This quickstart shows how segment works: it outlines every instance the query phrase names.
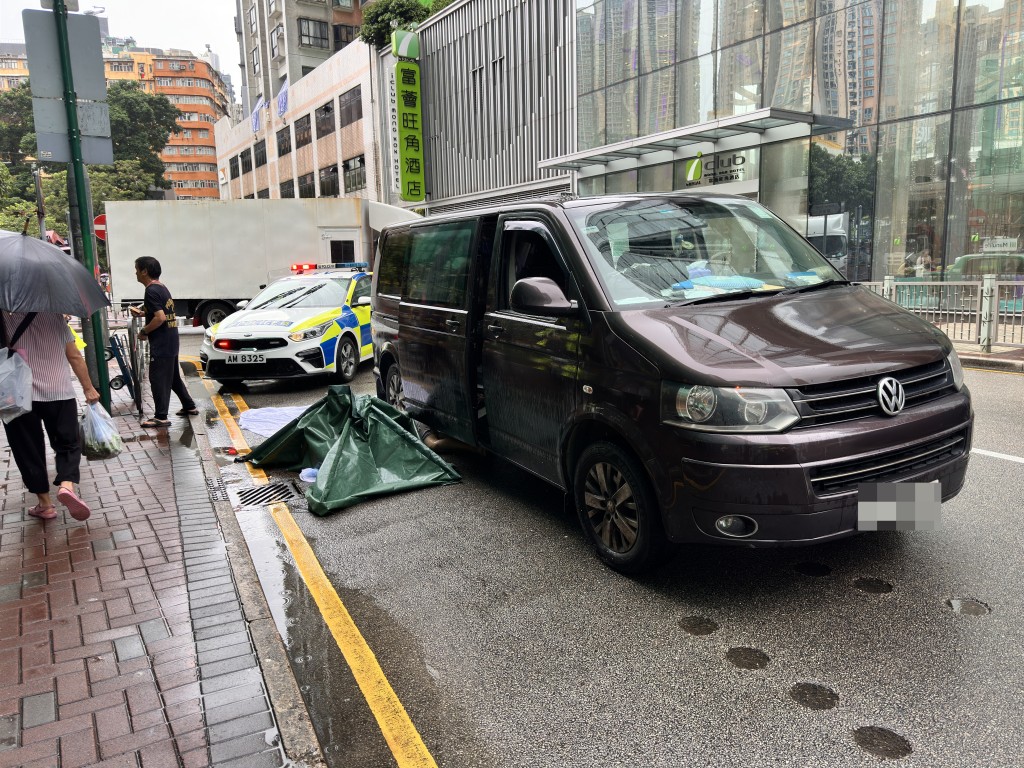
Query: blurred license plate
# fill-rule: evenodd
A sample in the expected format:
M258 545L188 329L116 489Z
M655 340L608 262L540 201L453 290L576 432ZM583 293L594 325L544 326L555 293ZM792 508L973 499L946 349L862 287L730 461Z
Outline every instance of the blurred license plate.
M265 362L265 355L258 353L240 353L238 354L228 355L226 362L230 364L244 364L261 363Z

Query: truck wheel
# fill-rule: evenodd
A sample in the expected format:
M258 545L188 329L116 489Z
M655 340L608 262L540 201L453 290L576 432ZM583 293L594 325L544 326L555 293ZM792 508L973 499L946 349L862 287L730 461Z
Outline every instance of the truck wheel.
M337 346L336 355L334 379L339 382L344 383L348 383L354 378L358 365L358 352L356 348L355 343L350 336L344 335L340 340Z
M404 395L404 391L400 368L397 363L393 363L387 370L385 382L385 391L386 401L395 408L400 411L404 411L404 407L402 403L402 399Z
M629 574L641 572L655 566L666 553L667 544L653 490L639 463L626 451L611 442L598 442L585 449L576 466L574 476L574 494L579 521L600 558L615 570Z
M233 309L229 304L222 302L212 302L205 305L202 311L201 320L204 327L208 328L224 320L226 316L232 313Z

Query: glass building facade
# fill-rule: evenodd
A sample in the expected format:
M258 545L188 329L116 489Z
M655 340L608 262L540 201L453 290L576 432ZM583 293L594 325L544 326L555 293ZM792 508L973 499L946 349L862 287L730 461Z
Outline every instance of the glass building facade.
M760 199L804 232L815 218L837 215L848 235L848 274L858 279L880 279L883 274L902 274L925 253L936 272L962 255L981 251L985 244L1015 238L1024 251L1024 141L1024 2L1017 0L576 0L575 23L577 153L563 166L576 170L578 193L661 191L709 185ZM727 124L740 127L723 138L712 129ZM775 123L757 120L770 112L787 117ZM701 126L708 126L707 141L698 141Z

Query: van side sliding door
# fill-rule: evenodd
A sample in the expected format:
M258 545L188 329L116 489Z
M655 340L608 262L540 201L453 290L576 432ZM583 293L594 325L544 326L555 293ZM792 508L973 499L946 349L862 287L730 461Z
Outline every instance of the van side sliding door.
M410 415L462 441L474 444L473 420L470 405L469 346L469 292L470 260L476 227L475 221L457 221L434 224L415 225L408 230L411 238L405 287L399 309L400 364L403 380L405 402Z
M547 277L555 281L570 299L579 299L547 222L509 215L499 219L496 257L492 261L492 271L487 306L483 318L480 378L484 395L485 419L482 426L488 446L497 454L554 483L561 484L558 457L562 433L576 408L579 348L582 324L580 319L527 315L514 311L510 305L511 289L517 280L527 277Z

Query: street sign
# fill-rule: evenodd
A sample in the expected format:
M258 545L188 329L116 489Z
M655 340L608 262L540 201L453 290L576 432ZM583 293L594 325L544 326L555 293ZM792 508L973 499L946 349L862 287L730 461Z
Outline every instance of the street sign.
M65 6L67 11L71 12L75 12L79 11L79 0L65 0ZM48 10L52 10L54 6L54 0L41 0L41 8Z
M106 217L104 213L96 216L93 223L95 235L100 241L105 241L106 237Z

